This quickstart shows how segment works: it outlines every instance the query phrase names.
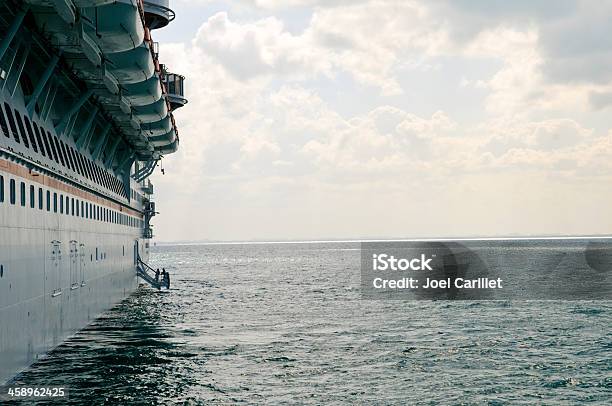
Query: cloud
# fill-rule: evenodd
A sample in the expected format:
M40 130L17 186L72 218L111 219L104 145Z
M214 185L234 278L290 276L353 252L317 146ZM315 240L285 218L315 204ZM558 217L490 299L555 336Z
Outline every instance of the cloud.
M162 59L175 71L186 74L188 105L175 112L181 135L180 151L163 159L168 175L155 177L162 208L177 215L155 219L169 238L257 238L429 234L438 236L453 233L561 232L604 229L612 220L592 218L569 226L568 213L599 212L612 197L606 185L612 180L612 135L605 115L611 103L612 83L593 67L579 67L585 61L605 60L608 50L607 39L596 39L606 19L587 3L563 2L554 7L522 2L487 2L488 8L477 2L347 1L292 1L290 5L307 10L306 26L295 27L285 12L289 3L259 0L254 14L218 12L205 20L190 43L161 45ZM593 32L581 34L589 49L582 50L568 42L568 50L562 47L566 30L586 29L592 16ZM477 92L483 98L469 98L470 92ZM450 82L457 70L455 87Z
M592 91L589 96L589 101L592 107L596 110L602 109L612 105L612 91Z
M584 128L580 124L573 120L569 119L551 119L538 122L516 123L501 122L490 125L487 130L492 134L489 141L482 149L490 151L496 155L500 155L512 149L524 148L536 151L551 151L574 146L591 140L593 135L593 130Z
M226 12L219 12L208 19L199 29L195 39L195 44L202 50L217 58L222 65L237 79L245 80L264 75L286 76L324 73L329 70L330 64L324 50L313 48L308 34L296 36L286 31L282 21L274 17L270 17L251 23L241 24L231 21Z

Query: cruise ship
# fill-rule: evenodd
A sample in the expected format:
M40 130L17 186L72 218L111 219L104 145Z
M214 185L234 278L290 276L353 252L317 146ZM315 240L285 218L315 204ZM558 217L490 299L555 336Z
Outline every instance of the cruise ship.
M151 219L156 213L150 176L160 165L160 159L178 150L179 136L173 112L187 103L183 90L184 76L170 72L158 59L159 47L153 39L153 31L169 24L175 16L166 0L0 0L0 384L8 382L17 374L130 294L145 280L154 283L146 268L152 231Z

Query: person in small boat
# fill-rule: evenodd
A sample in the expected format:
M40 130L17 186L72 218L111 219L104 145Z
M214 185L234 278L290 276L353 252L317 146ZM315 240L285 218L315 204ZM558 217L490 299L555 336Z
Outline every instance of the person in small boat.
M155 281L158 282L159 282L160 272L158 267L155 272Z
M164 269L166 268L162 268L163 276L163 284L165 284L166 288L169 289L170 285L170 277L169 273Z

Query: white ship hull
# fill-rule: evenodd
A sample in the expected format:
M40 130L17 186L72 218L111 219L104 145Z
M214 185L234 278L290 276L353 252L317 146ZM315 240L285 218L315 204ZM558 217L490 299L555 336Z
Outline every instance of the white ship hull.
M148 257L148 243L139 242L141 228L117 223L117 216L121 211L113 210L111 202L87 193L72 194L70 187L62 183L56 189L47 185L50 179L43 175L22 177L15 174L18 165L0 160L0 173L4 187L3 200L0 204L0 381L5 382L70 336L83 328L100 314L112 307L135 290L138 286L135 264L135 249L143 259ZM25 205L22 207L21 182L25 185ZM11 203L11 180L15 185L14 203ZM30 185L34 188L34 204L31 208ZM47 190L51 199L49 212L47 210ZM53 196L57 195L57 213L54 209ZM88 209L82 214L86 204L94 208L92 212ZM73 204L79 204L78 215L75 207L73 214ZM64 200L60 212L60 195ZM100 208L103 214L99 218L97 213ZM42 210L39 200L42 191ZM66 208L66 197L69 202Z
M152 40L151 30L165 26L175 17L166 0L137 0L57 2L34 0L10 1L0 0L0 384L4 383L134 291L138 287L137 265L142 277L158 287L143 269L139 260L148 260L148 242L153 234L150 219L156 215L152 184L147 180L164 156L178 150L179 138L173 111L187 103L183 93L183 76L170 72L158 59L157 43Z

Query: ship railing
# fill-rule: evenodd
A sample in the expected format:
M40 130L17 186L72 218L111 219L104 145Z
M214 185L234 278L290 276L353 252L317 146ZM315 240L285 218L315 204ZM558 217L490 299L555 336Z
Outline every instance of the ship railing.
M147 180L144 184L142 188L143 193L150 195L154 194L153 193L153 184L149 181L151 180Z
M171 106L171 110L174 110L185 105L188 101L184 95L184 83L185 77L182 75L170 72L163 68L161 78L162 82L165 87L169 100Z

